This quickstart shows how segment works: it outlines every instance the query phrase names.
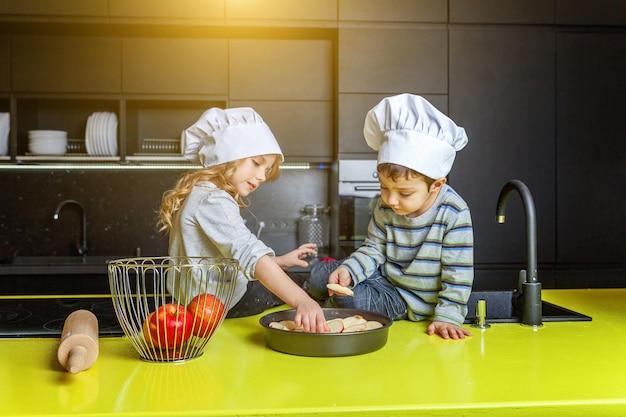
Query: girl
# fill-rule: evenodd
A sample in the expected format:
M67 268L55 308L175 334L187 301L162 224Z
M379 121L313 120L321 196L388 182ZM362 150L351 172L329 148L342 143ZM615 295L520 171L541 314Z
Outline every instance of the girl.
M285 302L296 310L294 321L307 332L323 332L328 330L321 306L306 294L283 270L295 265L306 266L305 257L309 254L315 254L315 244L305 244L283 256L275 256L275 252L258 239L246 226L240 212L245 205L243 199L248 196L264 182L278 178L280 163L285 159L273 134L260 116L252 108L238 108L226 109L212 108L205 112L195 124L183 132L182 136L186 158L203 166L200 170L188 173L179 180L174 189L165 194L162 203L159 221L162 230L169 230L169 256L193 256L224 257L238 259L240 266L233 305L229 310L228 317L237 317L256 314L268 308Z

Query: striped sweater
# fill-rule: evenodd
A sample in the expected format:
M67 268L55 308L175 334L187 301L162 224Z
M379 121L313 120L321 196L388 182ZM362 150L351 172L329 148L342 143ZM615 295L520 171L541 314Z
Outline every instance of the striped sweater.
M470 294L474 276L473 259L473 230L470 212L466 202L447 184L442 187L435 202L425 213L414 218L398 215L379 198L368 228L368 236L364 242L342 265L349 269L356 284L363 281L377 270L396 286L407 305L409 319L415 321L431 318L435 321L443 321L461 325L467 313L467 301Z

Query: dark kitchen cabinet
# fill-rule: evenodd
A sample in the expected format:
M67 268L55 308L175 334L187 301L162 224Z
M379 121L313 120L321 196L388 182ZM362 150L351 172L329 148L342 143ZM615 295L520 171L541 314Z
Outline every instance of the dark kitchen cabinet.
M626 33L558 33L556 37L557 53L557 127L556 146L558 150L556 162L557 256L559 262L571 265L582 263L616 265L624 261L626 255L623 244L626 227L626 167L626 124L624 120L626 109L624 98L626 85ZM564 273L566 281L574 272Z
M380 27L370 23L358 28L339 28L338 90L339 94L338 103L339 108L338 147L339 158L349 157L353 154L374 154L364 141L362 130L366 112L384 97L399 93L410 92L427 96L442 107L446 104L447 86L448 56L447 51L448 31L444 26L431 28L406 28L400 25L396 27Z
M229 103L231 107L248 106L255 108L268 124L276 136L287 159L294 161L325 162L332 161L334 157L334 99L333 44L331 40L289 39L272 40L262 39L230 39L229 72L230 87L229 94Z
M153 38L124 38L122 42L122 74L123 84L121 89L124 94L172 94L177 96L190 95L214 96L222 100L227 96L229 88L228 73L228 39Z
M8 36L0 35L0 92L6 92L10 91L10 83L11 75L10 62L11 62L10 55L10 45Z
M449 181L465 199L471 209L474 226L476 277L476 287L501 288L517 288L518 270L526 266L526 222L521 198L516 192L510 196L504 224L497 224L495 214L499 192L507 181L518 178L531 189L537 214L537 253L540 266L540 279L546 288L554 286L552 272L543 270L544 265L553 265L556 260L555 253L556 180L555 173L556 148L555 143L555 90L554 35L552 30L540 27L525 28L458 27L450 30L450 117L465 128L469 138L468 145L458 153Z
M11 84L3 105L12 115L10 154L2 160L48 162L165 162L188 163L181 155L180 140L181 131L194 123L207 108L216 107L252 106L264 116L279 139L288 161L330 162L334 153L333 44L331 40L317 39L253 39L135 37L97 36L52 36L19 34L0 39L0 54L9 54ZM94 156L86 154L85 143L87 120L93 112L114 112L117 117L117 154L109 156ZM29 155L28 130L66 130L73 149L64 156ZM2 40L9 42L10 47L2 49Z
M118 38L104 37L90 37L68 36L17 35L11 38L11 61L12 91L36 93L121 93L121 56L120 52L121 42Z
M19 16L19 19L34 17L40 20L53 20L59 18L66 18L69 16L76 18L95 19L105 19L109 12L109 0L56 0L52 2L45 0L12 1L0 1L0 14L6 14L10 16Z

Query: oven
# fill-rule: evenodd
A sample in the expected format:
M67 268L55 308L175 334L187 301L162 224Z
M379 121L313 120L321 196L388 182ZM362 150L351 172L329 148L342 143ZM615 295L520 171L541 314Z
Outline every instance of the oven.
M376 160L339 160L338 165L338 199L339 206L337 212L338 244L340 257L347 256L360 246L367 235L367 229L374 208L380 195L380 186L376 166Z

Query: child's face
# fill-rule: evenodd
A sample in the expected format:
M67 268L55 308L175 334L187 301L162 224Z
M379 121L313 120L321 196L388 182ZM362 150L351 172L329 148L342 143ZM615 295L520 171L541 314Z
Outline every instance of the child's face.
M391 207L396 214L411 217L415 217L423 213L430 207L437 197L438 191L445 181L445 179L439 179L429 187L422 176L407 178L403 176L396 178L396 181L385 175L379 172L379 179L381 187L381 196L384 202Z
M262 183L267 179L267 175L270 171L274 164L277 156L275 155L262 155L243 159L245 160L238 166L229 181L237 190L241 197L246 197L256 189Z

